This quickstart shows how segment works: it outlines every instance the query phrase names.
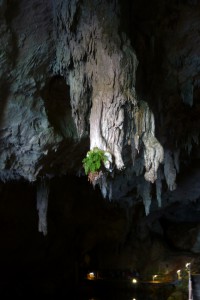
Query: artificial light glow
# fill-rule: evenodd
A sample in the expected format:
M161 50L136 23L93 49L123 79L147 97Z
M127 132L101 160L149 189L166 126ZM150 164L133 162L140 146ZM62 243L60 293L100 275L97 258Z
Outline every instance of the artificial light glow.
M177 270L178 279L181 280L181 270Z
M154 282L155 278L159 275L153 275L153 280Z
M191 263L186 263L185 267L186 265L186 268L190 268L189 267Z
M93 280L94 278L95 280L95 276L94 272L91 272L87 274L87 279Z
M133 278L132 281L133 284L136 284L137 283L137 279Z

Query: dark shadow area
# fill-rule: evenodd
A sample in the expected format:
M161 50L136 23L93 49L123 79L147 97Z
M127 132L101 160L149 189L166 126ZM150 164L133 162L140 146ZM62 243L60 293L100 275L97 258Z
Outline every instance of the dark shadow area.
M47 219L48 225L48 232L47 236L43 236L43 234L38 232L38 217L36 205L36 184L31 184L25 181L18 181L0 184L0 235L1 239L0 248L0 295L2 299L8 299L12 296L19 297L27 297L31 299L40 296L65 296L72 291L77 295L75 288L79 287L80 271L86 253L90 253L90 267L98 267L97 262L97 258L92 253L99 242L103 242L104 238L105 229L110 227L117 217L122 212L113 210L111 205L103 200L99 190L94 190L88 182L86 177L79 178L71 176L63 176L65 177L55 178L50 181L50 187L48 213ZM105 224L102 224L101 219L104 214ZM112 222L107 227L107 223Z
M3 300L13 297L27 298L31 299L41 296L46 298L53 297L57 299L68 299L70 293L70 299L88 300L93 299L103 300L107 299L132 300L135 296L136 300L166 300L173 289L173 285L162 286L142 283L143 275L142 268L139 272L140 285L132 286L132 276L136 274L130 269L131 265L127 268L120 266L120 260L125 252L131 260L131 253L127 252L133 241L132 251L135 251L138 261L148 261L148 257L144 257L144 240L139 238L139 224L144 223L143 214L139 217L137 209L132 216L132 221L129 230L133 230L131 235L128 230L124 241L124 233L128 224L125 210L119 204L103 199L99 189L93 189L86 177L62 176L49 180L50 188L47 220L48 226L48 232L47 237L38 232L38 216L36 206L36 183L31 184L24 181L0 183L0 236L1 240L0 247L0 295ZM173 238L173 224L163 218L161 222L165 235ZM88 272L92 272L99 269L103 280L95 281L86 280ZM154 232L149 232L149 237L153 243L157 241ZM134 247L137 242L138 253ZM119 258L113 261L113 257Z
M41 92L41 95L45 103L45 107L49 122L58 134L60 134L65 138L75 138L77 135L76 128L73 120L72 115L70 100L70 87L66 83L64 77L58 75L51 78L46 84L44 88Z

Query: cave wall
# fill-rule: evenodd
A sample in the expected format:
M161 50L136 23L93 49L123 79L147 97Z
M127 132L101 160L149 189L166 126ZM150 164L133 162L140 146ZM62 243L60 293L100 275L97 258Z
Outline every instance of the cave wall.
M60 0L56 2L15 2L15 13L11 1L1 1L1 38L2 44L1 67L1 180L22 179L35 182L39 177L52 177L70 172L84 175L82 160L88 150L96 146L111 153L113 162L113 166L98 183L104 197L117 200L135 189L144 202L146 214L150 211L153 197L157 198L158 206L165 205L165 192L176 190L178 174L192 161L198 160L198 141L199 135L198 108L199 83L198 52L199 43L198 32L198 2L183 1L171 2L164 1L149 3L145 0L141 2L101 1L72 1L64 2ZM135 193L129 201L135 201ZM200 197L198 192L195 198Z
M112 1L78 1L14 1L1 0L0 5L0 39L1 45L0 60L1 64L0 77L0 178L2 186L2 204L10 201L4 192L10 181L15 181L17 199L12 198L16 207L23 205L29 213L33 222L28 233L36 239L36 247L47 242L49 236L43 237L36 231L37 215L35 199L37 198L36 185L42 180L61 180L59 176L76 175L84 177L82 161L88 150L96 146L111 153L114 167L103 175L97 184L101 192L113 211L114 225L109 221L110 215L102 222L103 210L101 205L97 228L90 230L91 223L87 223L92 213L98 203L84 201L78 204L84 211L84 219L80 210L72 209L77 200L77 196L71 196L69 201L64 197L65 187L56 192L50 189L49 196L50 213L47 217L49 234L53 236L54 228L51 218L58 208L55 203L53 213L51 209L53 193L58 205L60 200L67 207L56 232L60 232L60 244L70 241L75 245L74 236L81 236L82 242L78 241L78 249L84 252L96 250L101 266L111 266L126 267L129 263L143 269L146 264L149 272L151 267L145 259L138 262L138 256L147 257L147 250L152 244L150 264L154 261L169 265L168 258L175 251L180 259L180 264L189 258L198 261L199 247L199 119L199 15L200 9L198 1ZM14 235L22 235L22 225L17 233L12 225L12 240L7 240L7 234L2 235L7 245L2 254L8 256L7 249L13 249ZM29 195L21 194L24 188L21 184L21 180L26 181L25 185L33 184L34 190L30 200L24 201ZM9 215L4 211L9 210L5 204L2 213L3 228L8 222L9 218L19 218L15 215ZM24 239L19 248L30 243L30 238L24 231ZM59 246L55 256L64 250ZM73 251L66 246L71 256ZM77 233L83 225L84 231ZM115 255L110 259L114 247ZM68 268L74 272L74 265ZM14 259L14 251L9 254ZM118 204L120 213L115 209ZM43 253L41 259L47 256Z
M2 80L3 84L1 128L2 134L1 167L1 180L19 179L23 178L29 181L34 181L39 177L49 177L68 172L82 172L81 158L86 151L86 147L91 148L96 146L111 153L114 165L118 171L125 168L124 157L124 148L130 148L128 156L136 167L132 172L144 176L146 180L153 183L157 178L157 172L159 165L163 160L163 148L155 136L154 116L147 103L138 99L135 90L136 72L138 61L133 48L125 32L121 31L120 24L120 4L114 1L108 2L74 1L65 3L61 1L55 2L34 3L16 2L16 13L12 14L13 8L11 2L2 1L1 5L3 30L1 36L2 42L6 40L2 56ZM99 183L104 197L108 196L112 199L112 184L105 176ZM146 211L148 215L151 199L149 185L143 195ZM142 154L135 164L136 155L140 150ZM8 49L13 51L16 55L8 55ZM144 175L143 169L147 170Z

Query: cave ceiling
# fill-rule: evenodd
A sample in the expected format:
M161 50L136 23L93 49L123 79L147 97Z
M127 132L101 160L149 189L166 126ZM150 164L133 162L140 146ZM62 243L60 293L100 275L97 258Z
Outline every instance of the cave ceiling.
M97 183L104 197L112 201L121 201L130 206L140 200L144 203L146 214L152 209L159 209L175 202L198 202L200 194L199 175L200 89L200 3L194 0L158 1L100 1L96 0L52 1L11 1L1 0L0 5L0 39L1 43L0 62L0 181L5 182L23 180L34 182L42 179L71 174L77 176L85 176L82 161L88 150L96 146L112 154L112 169L108 170Z

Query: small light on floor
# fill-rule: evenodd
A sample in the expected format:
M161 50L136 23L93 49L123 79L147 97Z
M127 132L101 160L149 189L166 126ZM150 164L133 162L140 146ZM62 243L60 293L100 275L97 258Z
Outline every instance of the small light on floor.
M153 280L154 282L155 278L159 275L153 275Z
M87 279L94 280L95 279L95 275L94 272L91 272L87 274Z
M181 278L181 270L177 270L178 279L180 280Z
M191 263L186 263L185 267L188 268L189 268Z
M133 278L132 281L133 284L136 284L137 283L137 279Z

